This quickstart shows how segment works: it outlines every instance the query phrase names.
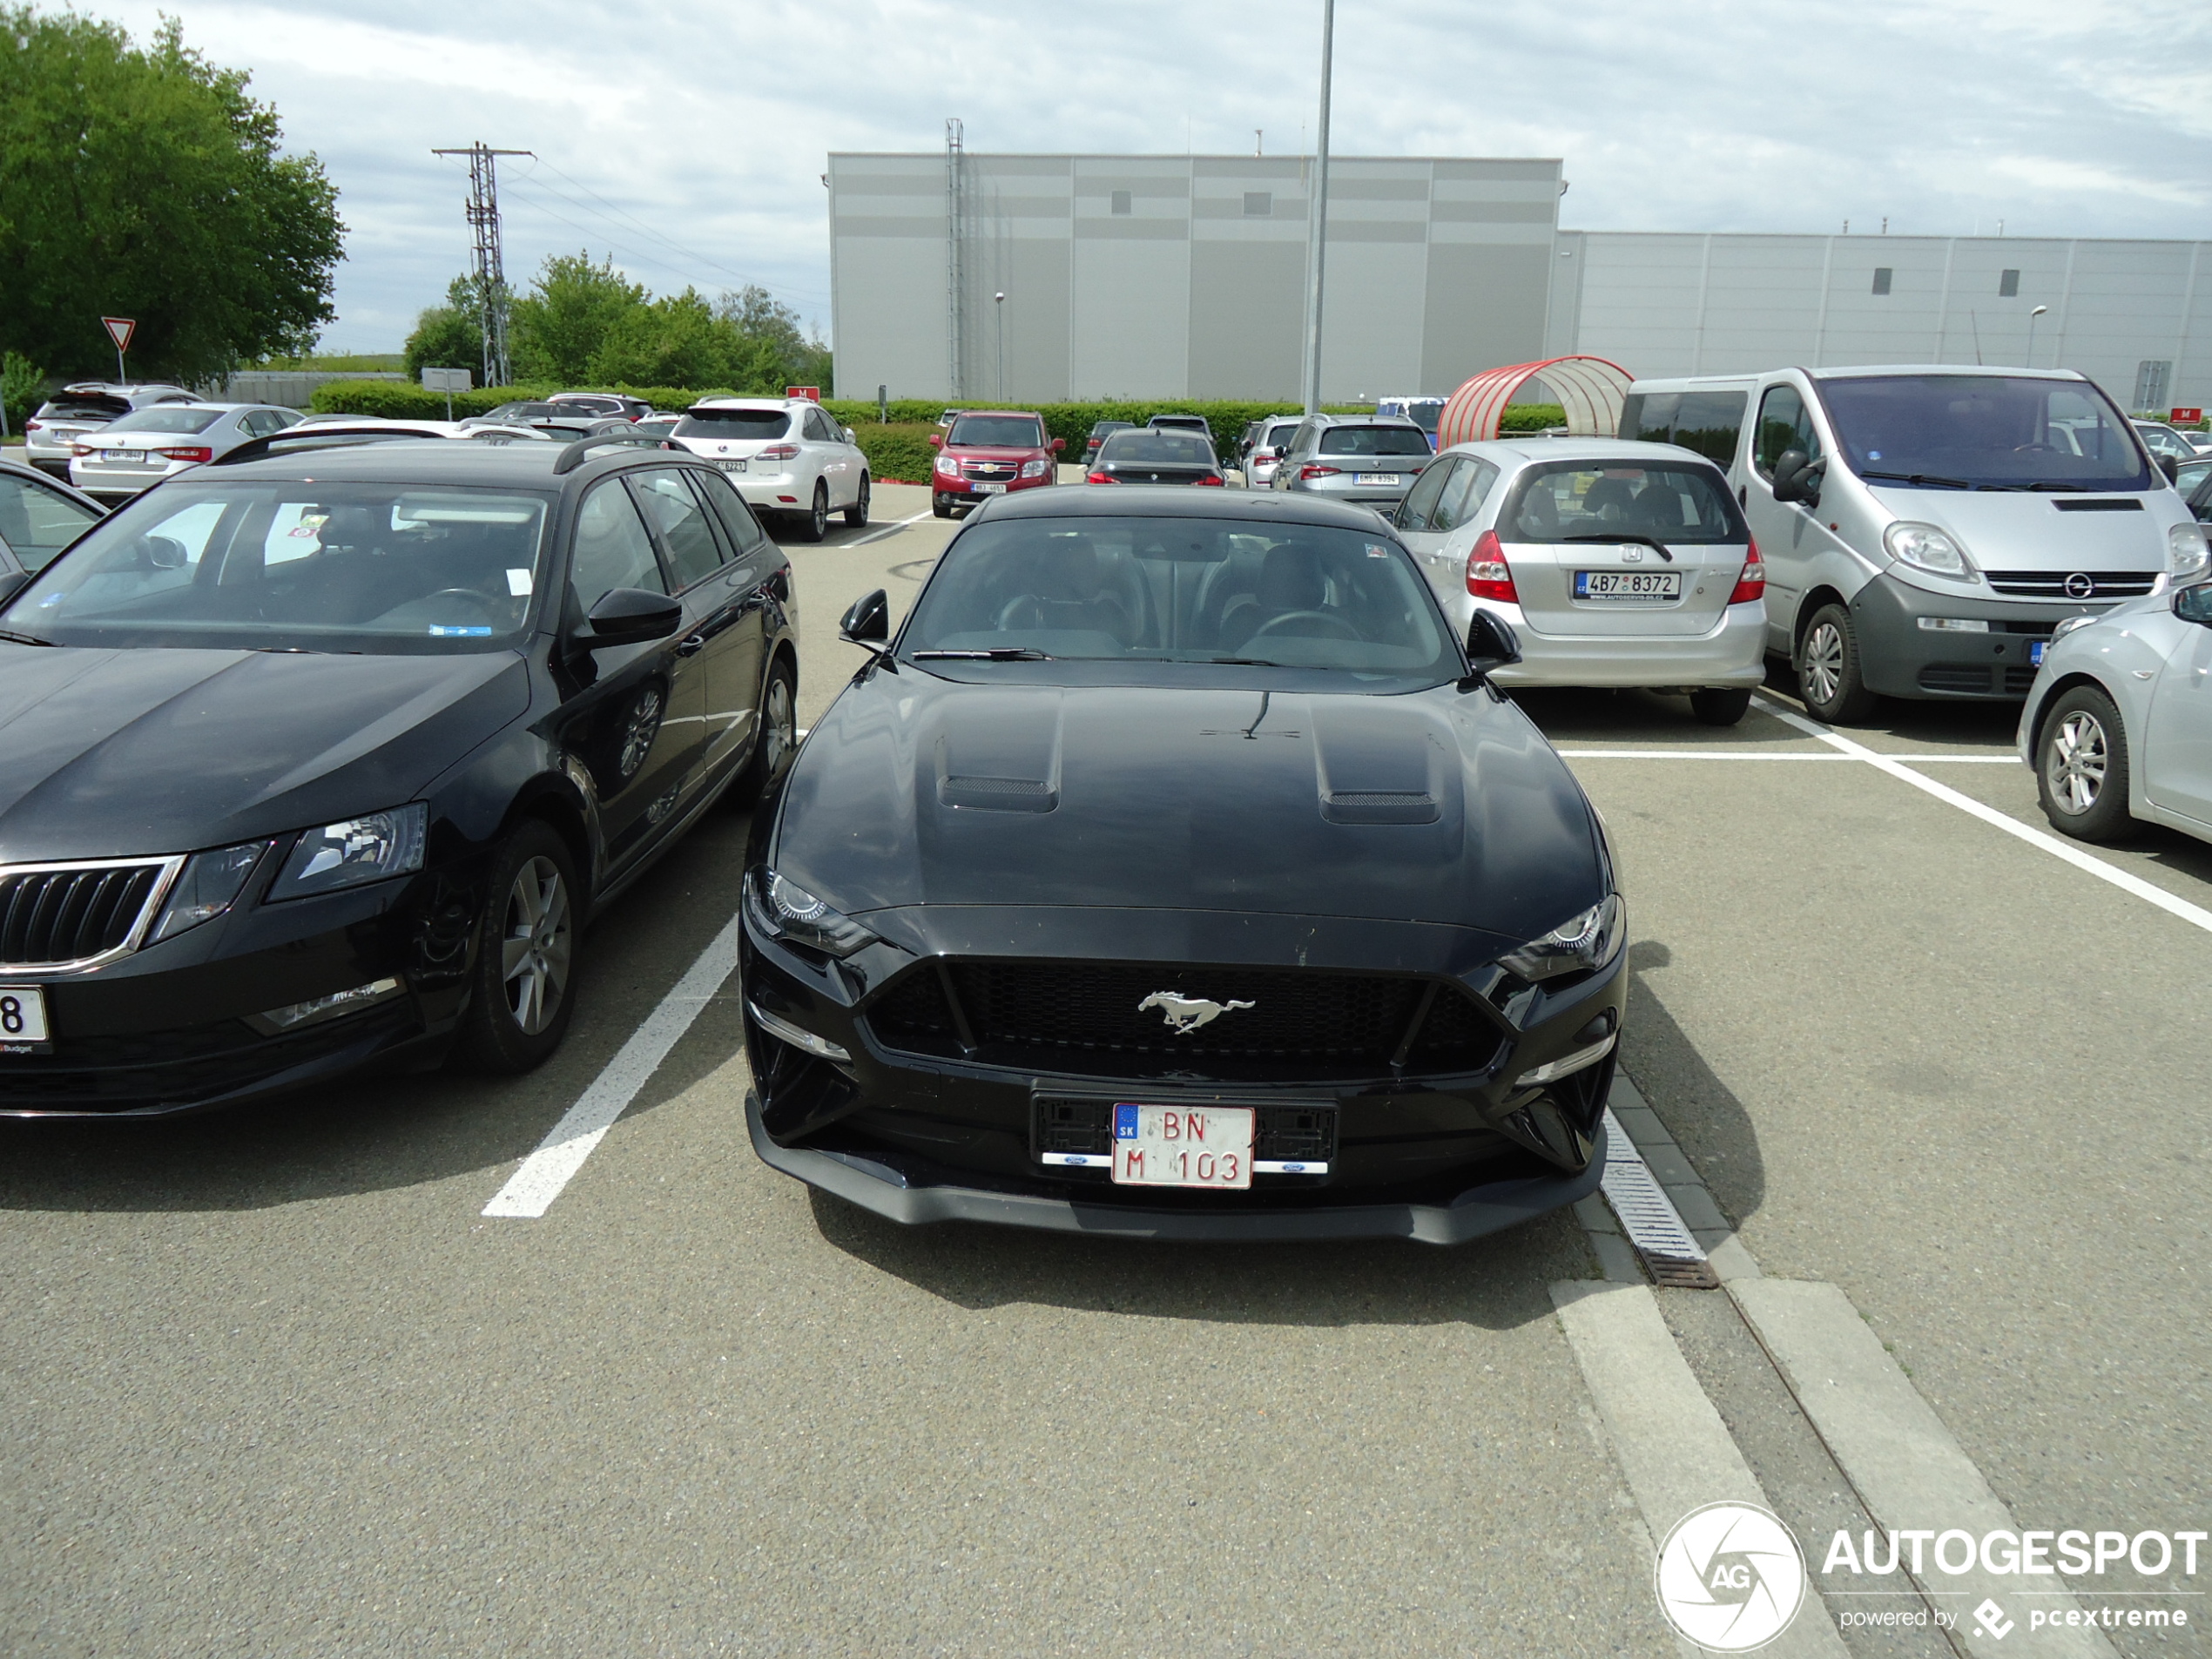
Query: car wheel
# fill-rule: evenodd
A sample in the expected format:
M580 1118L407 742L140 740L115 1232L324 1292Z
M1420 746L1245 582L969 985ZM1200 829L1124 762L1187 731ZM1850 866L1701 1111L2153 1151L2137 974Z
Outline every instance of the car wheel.
M813 494L810 510L799 519L799 536L803 543L814 543L821 542L826 534L829 518L828 490L826 481L818 480Z
M562 836L540 819L523 824L496 853L480 927L470 1002L455 1045L455 1060L469 1070L514 1075L536 1068L559 1048L573 1011L577 890L572 855Z
M2124 728L2118 710L2109 698L2095 687L2082 685L2060 695L2046 715L2036 755L2037 792L2045 814L2053 826L2071 837L2094 842L2110 842L2126 838L2134 827L2128 811L2129 760Z
M844 521L848 527L863 528L868 523L871 493L871 481L865 472L860 480L859 492L853 504L844 510Z
M1815 613L1800 644L1797 665L1801 697L1809 711L1825 722L1852 725L1868 719L1878 704L1878 696L1865 689L1861 676L1859 648L1849 611L1841 605L1829 604Z
M939 518L949 518L951 515L951 507L946 497L941 494L933 494L932 505L933 515Z
M795 676L788 660L779 658L773 664L762 693L760 725L752 756L732 786L733 799L740 805L754 804L788 763L797 745L795 711Z
M1710 688L1691 692L1690 700L1693 715L1699 723L1714 726L1732 726L1740 721L1750 706L1751 693L1749 689Z

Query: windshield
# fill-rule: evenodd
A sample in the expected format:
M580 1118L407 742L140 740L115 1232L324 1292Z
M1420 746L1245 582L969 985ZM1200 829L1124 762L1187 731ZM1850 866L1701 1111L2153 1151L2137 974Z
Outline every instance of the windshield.
M1841 378L1815 381L1851 470L1876 483L1916 482L1932 488L2141 489L2151 487L2152 478L2128 424L2096 388L2086 382L1994 375L1927 374Z
M135 432L176 435L199 433L213 424L226 411L220 408L188 406L161 406L139 410L120 416L106 425L105 435L116 435Z
M1216 459L1210 442L1190 434L1164 429L1136 429L1110 435L1103 444L1097 458L1100 463L1142 463L1212 466Z
M559 417L574 412L562 405L547 401L522 401L508 402L496 407L477 419L489 421L507 420L544 416Z
M900 639L900 656L927 662L933 651L978 658L993 652L1041 653L1055 658L1200 664L1225 662L1354 671L1434 681L1463 673L1463 660L1426 584L1402 549L1380 535L1322 527L1208 518L1088 517L1023 519L980 523L958 537L939 562Z
M1045 445L1041 421L1028 416L965 416L954 421L947 442L952 446L980 446L1036 448Z
M407 653L463 651L503 647L524 625L540 569L544 497L473 489L383 483L177 483L151 493L97 525L75 549L26 588L0 618L5 630L53 644L110 647L171 646Z
M1428 455L1432 450L1422 430L1409 425L1370 426L1339 426L1322 429L1318 453L1334 455Z
M1501 539L1509 542L1557 544L1621 536L1643 536L1670 544L1743 544L1749 541L1749 530L1718 472L1696 465L1626 467L1592 462L1548 464L1524 474L1498 523Z
M1418 424L1425 432L1432 435L1436 432L1445 401L1439 399L1420 400L1397 400L1378 410L1378 414L1389 414L1399 415Z
M779 408L698 408L686 412L675 428L674 435L713 437L724 440L765 440L785 436L792 421L789 412Z

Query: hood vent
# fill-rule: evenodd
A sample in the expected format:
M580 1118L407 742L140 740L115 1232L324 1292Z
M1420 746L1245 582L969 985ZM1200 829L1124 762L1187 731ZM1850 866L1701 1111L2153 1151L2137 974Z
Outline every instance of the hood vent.
M2056 510L2062 512L2139 512L2143 510L2142 502L2138 496L2110 498L2054 498L2053 504Z
M1437 822L1441 815L1439 801L1426 792L1336 792L1325 796L1324 817L1330 821L1347 825L1423 825Z
M956 775L942 778L939 790L940 802L946 806L1017 813L1044 813L1052 812L1057 806L1057 792L1042 780Z

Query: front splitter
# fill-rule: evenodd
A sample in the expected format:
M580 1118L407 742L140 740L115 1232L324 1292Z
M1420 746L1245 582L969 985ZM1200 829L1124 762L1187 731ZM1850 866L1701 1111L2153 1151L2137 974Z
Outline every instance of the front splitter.
M1249 1243L1394 1238L1435 1244L1456 1244L1519 1224L1573 1203L1597 1189L1607 1160L1603 1126L1588 1166L1578 1174L1495 1182L1472 1188L1444 1204L1390 1204L1340 1207L1257 1210L1238 1213L1194 1213L1100 1204L948 1185L913 1185L901 1172L862 1155L779 1147L765 1131L757 1094L747 1091L747 1124L755 1151L771 1167L885 1217L907 1224L966 1221L1055 1231L1162 1241Z

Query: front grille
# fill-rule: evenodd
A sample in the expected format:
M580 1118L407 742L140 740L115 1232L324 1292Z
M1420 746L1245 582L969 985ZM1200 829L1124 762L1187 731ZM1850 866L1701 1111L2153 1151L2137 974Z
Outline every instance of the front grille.
M1251 1156L1256 1162L1330 1163L1337 1157L1339 1113L1332 1105L1257 1105ZM1103 1099L1062 1099L1042 1097L1035 1102L1034 1135L1035 1152L1112 1156L1112 1102Z
M1017 477L1019 469L1017 464L981 462L968 462L962 464L963 474L968 477L983 480L1005 480Z
M1413 976L1350 974L1297 969L1076 962L957 961L910 973L864 1010L871 1031L888 1049L1107 1076L1145 1076L1173 1071L1217 1076L1386 1074L1404 1050L1407 1067L1420 1071L1476 1071L1488 1065L1502 1044L1502 1034L1465 995L1446 983ZM945 995L948 981L957 1008Z
M2095 600L2107 602L2147 595L2160 577L2157 571L2112 571L2089 572L1990 570L1984 573L1993 590L2006 595L2062 601Z
M87 961L124 949L132 943L149 907L160 893L171 861L155 860L62 867L23 867L0 870L0 968L48 968Z
M1938 664L1923 666L1919 674L1918 684L1924 690L1958 693L1986 693L1992 689L1992 669L1987 665Z
M2025 696L2033 685L2038 671L2034 666L2008 665L2002 670L2003 690L2008 695Z

